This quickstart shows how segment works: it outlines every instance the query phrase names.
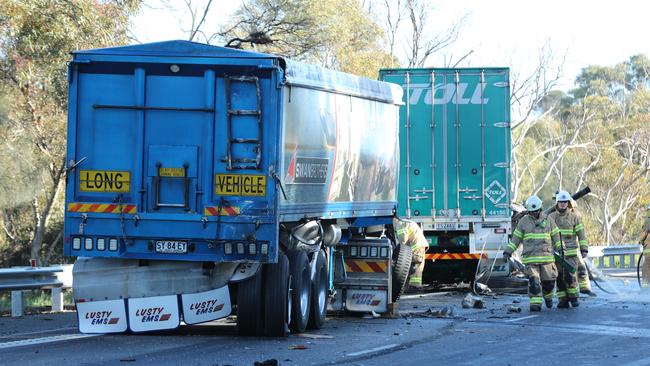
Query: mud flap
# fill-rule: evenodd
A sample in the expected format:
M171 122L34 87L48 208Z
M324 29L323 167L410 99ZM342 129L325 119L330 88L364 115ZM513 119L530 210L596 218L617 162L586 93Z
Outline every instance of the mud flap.
M183 318L185 323L190 324L194 324L216 320L230 315L231 311L231 304L228 286L225 286L218 289L199 293L181 295Z
M158 330L172 329L177 328L180 324L180 314L178 302L178 297L174 295L165 296L128 299L128 307L129 329L134 332L140 332Z
M121 299L117 300L112 300L88 302L77 302L76 304L79 328L80 333L120 333L127 330L127 321L125 301Z
M356 289L348 289L346 292L346 307L348 311L363 312L367 312L374 311L378 313L383 313L388 311L388 292L386 291Z

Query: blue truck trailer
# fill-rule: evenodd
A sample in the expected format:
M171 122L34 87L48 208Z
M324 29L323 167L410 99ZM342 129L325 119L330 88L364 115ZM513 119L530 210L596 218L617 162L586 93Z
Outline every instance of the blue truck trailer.
M69 65L69 101L64 254L77 257L73 272L73 288L81 333L141 332L175 328L182 322L192 325L236 314L239 334L276 336L321 326L328 309L385 312L404 286L403 273L396 283L392 273L400 251L389 232L396 206L399 108L403 93L398 85L375 81L288 60L277 56L182 41L172 41L139 45L77 51Z
M398 214L419 223L430 243L422 281L429 283L472 282L486 273L496 276L508 275L508 268L501 259L502 250L506 247L511 229L510 160L511 149L510 110L510 85L508 68L412 68L408 69L385 69L380 71L380 80L401 85L405 91L404 103L400 110L400 153L398 195Z

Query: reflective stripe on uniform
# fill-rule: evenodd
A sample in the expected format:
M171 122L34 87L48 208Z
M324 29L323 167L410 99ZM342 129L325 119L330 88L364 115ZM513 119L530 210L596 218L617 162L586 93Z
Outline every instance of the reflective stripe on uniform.
M562 299L566 297L567 297L567 293L564 291L557 291L557 295L558 299Z
M515 244L511 241L510 241L508 245L508 248L513 252L517 249L517 245Z
M522 261L524 264L533 263L550 263L554 262L554 257L552 256L530 256L528 257L524 257Z
M552 299L554 294L553 295L553 291L549 291L551 292L545 292L543 295L544 299Z
M578 292L578 288L576 287L572 288L567 288L567 293L570 295L576 295L577 297Z
M515 229L513 233L513 237L514 236L521 238L524 238L524 236L522 232L520 230L516 229Z
M557 243L556 241L554 245L556 250L557 248L558 250L562 248L562 244L561 241L557 241Z
M566 249L565 254L567 256L577 256L578 252L578 249L576 248L568 248L570 249Z
M583 224L580 224L576 225L574 229L576 233L582 230L584 230L584 226Z
M573 235L574 234L574 230L572 229L560 229L560 233L565 236Z
M409 285L421 285L422 283L422 278L418 276L411 276L409 280Z
M526 233L523 238L524 240L529 239L549 239L551 238L551 234L549 233Z
M531 296L530 299L530 305L537 304L541 305L543 301L543 298L541 297L535 296Z

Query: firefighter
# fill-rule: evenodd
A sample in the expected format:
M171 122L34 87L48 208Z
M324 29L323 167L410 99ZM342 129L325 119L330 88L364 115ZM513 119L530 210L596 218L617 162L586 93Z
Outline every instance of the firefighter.
M646 218L645 218L640 239L640 243L643 247L643 252L644 260L643 258L642 277L642 287L647 288L650 284L650 219L650 203L647 207Z
M557 293L558 301L557 308L568 308L570 303L572 307L578 307L579 303L578 298L579 294L578 274L580 270L578 259L586 257L588 253L588 242L585 235L584 227L579 217L573 210L570 193L564 191L558 191L555 197L556 201L555 210L548 216L553 219L560 231L560 238L564 245L565 250L562 254L565 261L579 270L575 273L572 273L562 266L558 265ZM589 280L583 260L582 267L587 283Z
M522 244L522 261L525 265L524 272L528 278L529 284L530 311L541 311L542 301L546 304L547 308L551 308L553 304L553 294L558 272L555 264L554 251L563 249L559 236L559 230L552 219L541 212L542 202L538 196L531 196L526 201L525 206L528 214L520 219L512 235L512 239L503 253L503 257L507 261L515 250Z
M424 235L423 231L417 223L410 221L394 219L394 226L396 230L397 238L398 242L410 246L412 250L412 257L411 266L408 279L408 287L407 292L414 292L420 290L422 287L422 275L425 264L425 255L429 245L427 240Z

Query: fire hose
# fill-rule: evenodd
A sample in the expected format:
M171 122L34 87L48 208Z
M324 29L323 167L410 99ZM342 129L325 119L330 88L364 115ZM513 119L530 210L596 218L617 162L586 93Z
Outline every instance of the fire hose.
M642 287L641 270L641 261L644 257L645 247L645 245L642 246L642 251L637 262L637 275L638 283L640 288Z

